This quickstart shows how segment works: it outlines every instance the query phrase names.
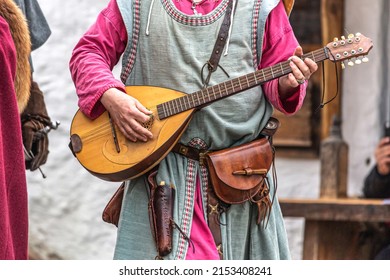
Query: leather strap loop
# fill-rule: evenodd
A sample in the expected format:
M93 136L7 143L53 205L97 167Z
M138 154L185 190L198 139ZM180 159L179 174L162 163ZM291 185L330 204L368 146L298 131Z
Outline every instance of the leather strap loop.
M233 4L234 0L230 0L227 8L223 22L221 26L210 58L207 62L202 68L201 74L202 78L203 86L207 87L209 83L211 75L218 67L220 58L226 43L226 41L229 36L229 30L231 22L231 16ZM207 64L208 73L206 79L203 79L203 70Z

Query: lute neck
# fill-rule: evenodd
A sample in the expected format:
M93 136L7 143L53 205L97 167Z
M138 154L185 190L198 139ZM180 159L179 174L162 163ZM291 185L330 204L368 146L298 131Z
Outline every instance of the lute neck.
M164 119L169 117L191 109L203 107L213 102L257 86L269 81L291 73L292 70L289 64L291 60L289 60L258 70L252 73L241 76L213 86L208 87L203 89L176 99L156 105L159 119ZM302 59L310 58L317 63L325 60L329 58L328 52L326 47L310 52L302 56Z

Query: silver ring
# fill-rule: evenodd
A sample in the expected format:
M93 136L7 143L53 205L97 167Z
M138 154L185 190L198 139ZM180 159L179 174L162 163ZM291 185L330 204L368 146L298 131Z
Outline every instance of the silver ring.
M299 83L297 84L301 84L300 85L305 83L305 79L297 79L295 80Z

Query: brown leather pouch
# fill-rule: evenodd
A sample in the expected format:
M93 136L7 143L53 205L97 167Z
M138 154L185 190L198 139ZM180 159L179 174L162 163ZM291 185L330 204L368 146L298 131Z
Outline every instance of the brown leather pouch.
M211 183L218 198L228 204L239 204L249 200L254 202L256 194L262 193L265 187L265 178L270 168L274 158L274 152L268 138L260 138L260 139L235 147L214 152L210 152L206 154L206 160L209 171Z
M124 192L125 183L123 182L114 194L107 204L103 211L102 217L103 221L109 223L113 224L118 227L118 225L122 204L122 203Z
M155 178L157 171L150 174L148 178L150 189L150 198L148 207L149 217L150 222L153 236L155 240L158 253L157 259L161 259L172 251L173 218L173 206L175 191L173 187L167 185L163 182L157 184Z

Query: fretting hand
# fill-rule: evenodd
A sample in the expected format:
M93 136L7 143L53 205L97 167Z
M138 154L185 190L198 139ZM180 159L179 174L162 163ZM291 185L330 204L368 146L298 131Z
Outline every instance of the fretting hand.
M293 72L287 75L286 75L279 78L279 93L282 99L288 98L290 94L294 92L295 89L309 79L314 72L318 70L318 65L310 58L301 59L303 52L302 47L298 46L295 51L293 56L290 59L290 66Z

